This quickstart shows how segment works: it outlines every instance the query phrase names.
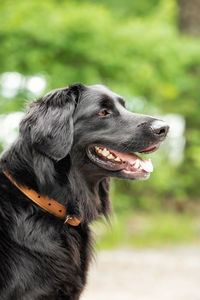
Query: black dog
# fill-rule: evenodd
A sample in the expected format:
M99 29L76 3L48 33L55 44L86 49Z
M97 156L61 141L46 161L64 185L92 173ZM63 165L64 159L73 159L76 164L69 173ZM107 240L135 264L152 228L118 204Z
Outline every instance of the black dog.
M86 277L92 253L92 241L89 224L103 215L107 217L110 211L109 194L109 177L117 177L125 179L148 179L152 170L151 160L142 160L132 152L148 153L156 150L166 136L168 129L166 123L148 116L131 113L126 109L123 98L103 86L98 85L90 86L85 86L81 84L75 84L68 87L52 91L40 99L32 103L27 113L21 122L19 136L12 146L2 154L0 164L0 300L78 300L86 282ZM66 208L67 214L66 223L62 218L51 213L27 197L22 188L27 188L56 201ZM70 224L69 220L80 221L76 224Z

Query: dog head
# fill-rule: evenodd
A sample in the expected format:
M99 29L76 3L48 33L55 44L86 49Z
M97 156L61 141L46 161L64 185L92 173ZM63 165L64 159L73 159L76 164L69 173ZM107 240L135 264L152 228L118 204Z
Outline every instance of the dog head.
M155 151L166 137L169 127L164 121L156 119L150 116L133 113L126 109L124 99L110 90L106 87L101 85L87 86L80 84L75 84L66 88L58 89L50 92L42 98L34 102L22 122L20 131L22 135L28 134L30 146L33 150L33 156L41 155L55 162L57 162L69 155L71 164L79 170L87 175L96 176L109 176L127 179L147 179L150 175L153 169L150 159L145 160L141 159L136 153L137 152L146 154Z

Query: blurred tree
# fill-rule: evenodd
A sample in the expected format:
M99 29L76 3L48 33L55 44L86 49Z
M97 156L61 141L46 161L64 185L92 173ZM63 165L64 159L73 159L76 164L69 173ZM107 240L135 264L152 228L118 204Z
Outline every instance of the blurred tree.
M189 34L200 37L200 1L198 0L189 0L191 1L185 0L178 0L179 8L179 27L181 31L182 32L188 34Z
M129 17L145 17L151 15L156 11L160 4L162 0L153 0L149 1L145 0L136 1L128 0L101 0L101 4L105 5L107 8L115 12L115 14L122 17L122 18ZM97 3L98 5L99 1L97 0L88 0L92 3Z

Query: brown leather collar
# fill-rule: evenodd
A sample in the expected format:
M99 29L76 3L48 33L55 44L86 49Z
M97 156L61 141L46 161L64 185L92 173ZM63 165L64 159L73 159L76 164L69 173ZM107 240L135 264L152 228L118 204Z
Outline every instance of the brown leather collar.
M16 187L30 199L35 203L45 210L54 215L60 218L65 220L64 223L67 223L73 226L77 226L80 224L80 220L77 217L68 215L67 214L65 206L54 200L42 195L38 193L34 190L30 188L26 187L19 186L7 171L4 172L4 173Z

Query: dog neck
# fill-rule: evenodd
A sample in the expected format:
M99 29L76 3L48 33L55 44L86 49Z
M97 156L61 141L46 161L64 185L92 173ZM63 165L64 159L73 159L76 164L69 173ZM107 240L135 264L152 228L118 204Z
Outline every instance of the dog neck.
M65 157L62 161L56 163L48 157L40 153L32 151L27 144L26 145L20 137L7 151L2 154L0 161L0 165L3 171L7 170L18 184L24 185L48 197L53 199L66 206L70 215L75 215L86 222L90 222L97 219L103 215L108 217L110 210L110 203L108 195L109 189L108 179L100 176L87 176L75 166L71 164L70 156Z

